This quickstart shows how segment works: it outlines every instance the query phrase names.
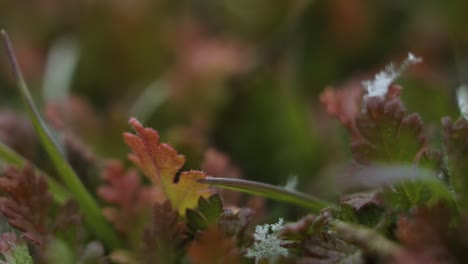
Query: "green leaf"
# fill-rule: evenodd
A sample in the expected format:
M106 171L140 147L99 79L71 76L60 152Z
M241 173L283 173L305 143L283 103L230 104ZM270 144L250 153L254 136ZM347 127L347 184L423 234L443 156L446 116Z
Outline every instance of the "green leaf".
M198 231L199 230L203 230L207 228L208 226L208 222L206 218L199 212L193 209L187 207L186 211L187 225L192 233L194 233Z
M195 233L200 230L203 230L210 226L217 226L218 222L222 215L223 211L223 206L222 201L219 194L214 194L207 199L201 196L198 201L198 207L195 209L187 208L186 211L187 224L191 232Z
M307 194L277 186L258 182L239 179L211 177L207 177L204 179L198 180L199 182L223 188L260 196L280 201L291 203L311 210L316 213L325 208L330 206L330 204L315 197Z
M119 239L115 232L110 226L103 216L99 207L94 199L84 186L74 171L68 163L63 153L57 143L53 139L35 104L24 79L8 36L6 32L2 30L1 32L11 65L17 81L20 94L29 116L43 145L53 162L58 172L64 183L71 192L73 196L77 201L83 213L86 222L97 235L101 239L108 245L116 248L120 243Z
M223 204L219 194L215 194L211 196L210 196L207 201L204 197L200 197L198 204L198 210L205 216L209 223L213 223L217 221L222 213L223 209Z

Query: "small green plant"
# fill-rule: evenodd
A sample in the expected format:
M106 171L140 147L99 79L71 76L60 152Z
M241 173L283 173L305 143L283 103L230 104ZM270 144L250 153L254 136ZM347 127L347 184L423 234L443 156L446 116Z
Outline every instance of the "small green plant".
M87 189L65 156L62 147L52 135L40 114L24 81L11 44L6 33L1 32L26 110L57 172L57 178L46 175L4 144L0 144L0 159L9 165L0 179L0 186L5 194L0 200L0 210L16 231L3 233L0 237L0 250L6 263L139 263L385 263L464 263L468 261L468 114L468 92L466 87L459 88L458 101L462 116L454 122L449 117L442 120L442 149L432 149L425 132L422 120L417 113L407 113L400 97L403 89L393 83L407 66L422 61L411 53L398 69L391 65L377 75L374 80L363 83L364 89L350 92L359 96L327 90L322 98L331 115L339 118L350 133L353 163L341 182L348 191L343 193L339 201L326 201L294 189L240 179L212 177L201 171L181 171L186 159L166 143L160 143L159 132L143 126L135 117L128 120L136 133L124 133L123 138L132 151L128 158L146 177L146 182L136 170L126 170L123 161L109 161L102 171L102 183L97 190ZM288 203L303 207L311 213L294 222L286 223L281 218L276 224L252 225L252 210L224 205L221 189L229 189Z

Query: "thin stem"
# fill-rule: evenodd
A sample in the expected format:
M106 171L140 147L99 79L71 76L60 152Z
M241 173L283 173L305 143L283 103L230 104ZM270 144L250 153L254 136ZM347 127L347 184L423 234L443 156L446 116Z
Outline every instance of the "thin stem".
M272 199L291 203L310 209L314 212L317 213L324 208L330 206L330 204L320 199L308 194L292 190L287 189L283 187L273 185L264 183L246 180L229 178L207 177L205 179L199 180L199 182L223 188L260 196Z
M87 191L75 172L68 163L63 152L51 135L36 106L25 81L18 63L10 40L6 32L3 29L1 32L11 65L17 80L21 97L26 107L27 112L40 138L43 145L53 162L58 172L64 183L71 192L73 196L77 201L83 213L85 221L96 234L101 239L108 245L114 248L120 246L120 241L117 235L103 216L97 203L88 191Z

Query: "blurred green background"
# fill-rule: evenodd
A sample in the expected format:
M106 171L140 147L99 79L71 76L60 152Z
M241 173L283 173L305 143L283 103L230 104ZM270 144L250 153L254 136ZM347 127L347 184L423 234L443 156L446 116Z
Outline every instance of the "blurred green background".
M445 115L458 116L453 89L468 80L468 1L334 0L321 1L299 0L279 1L251 0L1 0L0 5L0 26L9 32L31 90L52 126L70 137L94 159L115 158L123 159L129 151L121 139L121 133L130 130L126 121L132 115L160 132L163 139L189 158L185 168L201 169L207 149L216 149L228 157L244 178L284 185L289 177L298 176L300 190L328 197L335 195L326 187L330 175L350 160L347 131L335 120L327 116L318 99L326 86L346 87L349 83L369 79L391 61L399 62L410 51L423 58L424 62L411 68L398 82L404 86L403 97L408 110L420 112L432 139L438 139L440 118ZM0 138L41 167L47 167L47 159L36 143L28 123L18 118L23 112L5 52L0 52Z

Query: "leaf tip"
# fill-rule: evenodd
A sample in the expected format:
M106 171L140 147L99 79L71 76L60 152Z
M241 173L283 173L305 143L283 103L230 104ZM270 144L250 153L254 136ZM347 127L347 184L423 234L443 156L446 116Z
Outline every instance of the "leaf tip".
M133 128L142 126L142 124L136 119L138 118L132 117L131 116L128 122Z

